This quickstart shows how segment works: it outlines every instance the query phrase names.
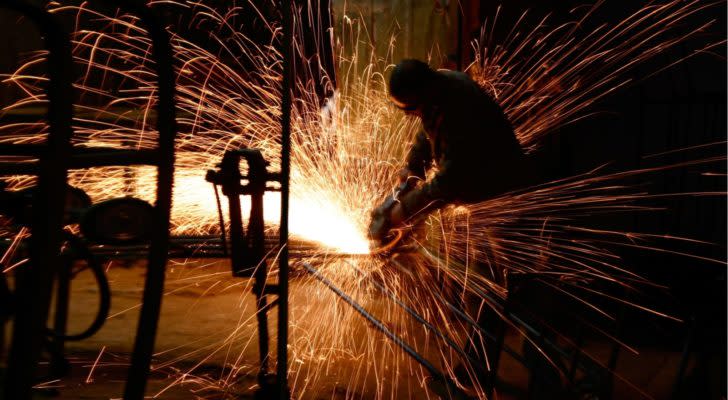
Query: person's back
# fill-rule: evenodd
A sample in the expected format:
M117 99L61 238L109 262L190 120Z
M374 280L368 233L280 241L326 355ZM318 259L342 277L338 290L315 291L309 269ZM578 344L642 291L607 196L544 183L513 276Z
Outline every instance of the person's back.
M442 70L437 72L441 79L441 88L433 101L433 106L424 111L422 118L424 128L433 144L435 160L440 166L448 162L455 163L462 173L453 174L452 197L453 201L470 203L479 201L521 187L525 178L525 155L505 114L498 104L475 82L463 72Z

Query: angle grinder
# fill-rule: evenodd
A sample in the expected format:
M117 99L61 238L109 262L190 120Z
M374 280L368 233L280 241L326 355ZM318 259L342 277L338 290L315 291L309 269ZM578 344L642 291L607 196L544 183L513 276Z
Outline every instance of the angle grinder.
M414 177L409 177L393 190L393 192L385 198L381 205L372 212L368 233L369 237L372 241L371 255L385 254L394 249L404 236L404 229L400 228L392 229L390 218L392 210L401 197L415 188L418 179Z

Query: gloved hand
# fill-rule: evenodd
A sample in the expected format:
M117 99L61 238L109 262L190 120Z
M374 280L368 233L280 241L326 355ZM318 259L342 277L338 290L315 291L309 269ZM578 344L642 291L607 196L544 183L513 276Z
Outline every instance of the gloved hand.
M398 173L399 185L395 188L393 193L386 197L382 203L372 213L368 233L369 238L380 242L386 237L391 228L399 226L403 223L405 218L404 211L399 201L400 197L410 192L416 185L418 179L412 175L411 171L403 167Z
M376 208L372 213L368 232L370 240L382 241L391 229L400 226L404 220L403 210L401 204L390 197L388 197L383 204Z
M397 176L398 174L398 184L402 184L408 181L410 178L414 177L414 174L406 167L399 170Z
M381 242L385 237L391 228L392 226L390 218L391 218L391 206L387 206L391 199L387 198L384 203L372 211L370 225L369 223L368 235L370 239Z

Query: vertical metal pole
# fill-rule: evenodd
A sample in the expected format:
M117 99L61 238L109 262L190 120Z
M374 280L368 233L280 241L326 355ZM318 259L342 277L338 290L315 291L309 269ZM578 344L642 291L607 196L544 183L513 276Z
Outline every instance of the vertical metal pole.
M152 41L152 52L156 65L158 83L157 126L159 134L157 169L157 193L155 205L155 219L152 226L152 240L150 245L143 298L129 373L123 399L134 400L143 398L150 368L161 307L169 240L169 225L172 203L172 191L174 167L174 144L176 129L174 94L175 90L172 49L167 31L147 6L142 2L123 2L124 7L129 7L139 15L147 27Z
M253 263L255 283L253 289L256 298L257 316L259 339L259 346L260 368L258 376L260 387L264 388L268 383L270 351L270 341L268 321L268 300L264 289L268 278L268 269L264 258L265 254L265 245L263 211L263 196L265 189L265 165L262 172L253 166L253 159L249 157L248 162L249 167L248 180L252 190L250 214L247 233L244 243L244 250L250 267Z
M293 2L283 2L283 35L282 52L283 56L282 75L281 131L282 135L281 142L281 200L280 233L279 243L281 250L279 260L279 275L278 284L279 288L278 317L277 369L278 391L278 398L282 400L289 398L287 379L288 309L288 269L289 265L288 230L290 163L290 149L291 91L291 56L293 40L292 25L292 11Z
M258 376L259 386L266 393L267 378L269 373L270 345L269 341L270 337L268 323L268 307L267 296L263 292L267 271L258 272L266 267L261 264L256 271L254 292L256 299L256 316L258 325L259 345L259 360L260 364Z
M54 331L62 336L66 335L70 297L70 288L71 284L73 260L70 256L66 256L58 267L57 276L56 309L54 319ZM68 364L65 358L65 343L63 337L56 337L51 339L50 343L54 348L51 359L50 365L53 378L64 376L67 372Z
M1 8L10 8L23 14L35 23L44 36L44 44L48 52L47 62L49 78L47 93L49 101L47 116L49 127L49 136L39 157L38 190L33 199L32 234L30 239L31 259L27 266L16 271L15 306L12 340L3 390L5 399L22 400L31 398L47 322L54 274L52 269L59 264L67 174L67 162L70 151L71 123L74 99L71 78L72 64L70 44L67 34L56 20L42 8L14 0L0 2Z
M223 187L223 193L228 197L229 207L230 233L230 256L233 276L250 276L252 271L249 270L245 261L246 251L241 206L240 195L236 192L240 185L240 180L239 175L234 172L238 171L228 171L232 175L226 174L224 178L226 182ZM235 165L235 169L237 170L237 163L231 163Z

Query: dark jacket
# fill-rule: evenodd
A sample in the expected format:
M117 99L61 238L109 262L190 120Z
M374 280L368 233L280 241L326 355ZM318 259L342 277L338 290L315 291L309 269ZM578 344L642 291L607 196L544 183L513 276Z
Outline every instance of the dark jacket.
M434 163L438 170L433 178L401 198L405 214L409 216L454 203L471 203L478 202L522 186L527 172L524 153L506 116L498 104L464 73L452 71L439 71L437 96L424 111L421 119L423 128L415 137L415 141L406 158L407 168L417 176L424 179L426 172Z

